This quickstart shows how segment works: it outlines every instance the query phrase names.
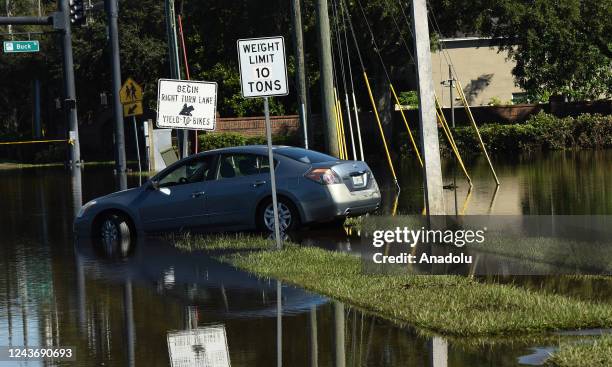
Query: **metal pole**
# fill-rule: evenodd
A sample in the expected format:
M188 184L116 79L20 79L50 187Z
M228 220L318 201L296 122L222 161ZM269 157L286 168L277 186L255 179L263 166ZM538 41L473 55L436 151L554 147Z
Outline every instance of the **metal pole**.
M357 131L361 161L365 161L363 146L361 133L360 126L358 110L356 99L354 91L353 90L352 95L353 105L355 117Z
M331 46L329 16L328 11L328 4L327 0L318 0L317 5L317 13L319 29L319 49L321 82L322 114L323 122L325 125L325 141L327 152L331 155L338 157L340 153L337 137L338 136L336 123L333 79Z
M432 337L428 343L429 351L429 358L430 366L435 367L448 367L448 343L443 339L439 337Z
M308 149L307 126L306 106L307 102L307 93L305 67L304 49L303 40L301 9L300 0L291 0L292 10L293 31L296 61L296 82L298 98L298 105L300 105L300 121L303 131L305 148Z
M424 188L426 207L428 215L445 215L438 133L436 121L435 98L432 75L432 71L426 0L412 0L412 7L414 38L418 80L421 145L423 149L424 171Z
M124 285L123 303L124 311L124 315L125 329L127 345L127 354L128 366L135 366L135 329L133 299L133 295L132 284L131 279L127 279Z
M269 104L268 97L264 97L264 107L266 127L266 131L268 150L269 165L271 184L272 197L274 217L274 230L276 246L278 250L282 249L282 245L280 233L279 216L278 212L277 197L274 162L272 148L272 138L270 118L269 111Z
M317 311L316 306L312 305L310 309L309 315L310 347L310 367L318 367L318 345L317 324L317 318L316 313Z
M138 131L137 127L136 118L135 116L132 116L133 125L134 129L135 142L137 157L139 173L139 184L142 185L142 171L141 160L140 156Z
M305 149L309 149L308 138L308 137L307 116L305 106L305 104L302 104L301 107L301 112L303 117L303 121L304 141L304 145Z
M35 79L34 82L34 128L33 135L35 138L39 138L42 136L41 119L41 110L40 106L41 98L41 87L39 79Z
M277 367L282 367L282 283L277 280L277 291L276 289L277 297Z
M354 161L359 159L357 155L355 143L354 138L353 128L351 116L351 111L348 95L348 93L345 93L345 103L347 107L348 124L349 126L350 138L352 147L353 157Z
M6 17L0 17L0 25L7 25L11 29L11 25L53 25L53 16L38 17L28 16L16 17L12 17L8 16ZM24 34L22 33L15 33L9 30L8 34L9 33L12 39L13 34ZM61 11L61 8L58 9Z
M71 141L70 148L70 164L80 164L80 147L78 129L78 122L76 102L75 80L74 75L73 57L71 37L71 26L69 16L69 9L68 0L58 0L59 10L64 14L63 21L63 30L61 30L62 40L65 99L64 107L66 111L68 123L68 136Z
M455 124L454 103L454 80L452 72L452 69L451 65L448 65L449 69L449 77L450 99L451 119L451 125L453 129L455 128Z
M117 0L105 0L108 19L109 33L111 48L111 54L112 82L113 106L115 145L115 168L117 172L126 172L126 167L125 138L124 131L123 108L120 100L121 78L120 53L118 31L118 7Z
M334 345L335 362L334 366L339 367L346 367L345 335L345 325L344 308L344 304L335 300L334 305Z

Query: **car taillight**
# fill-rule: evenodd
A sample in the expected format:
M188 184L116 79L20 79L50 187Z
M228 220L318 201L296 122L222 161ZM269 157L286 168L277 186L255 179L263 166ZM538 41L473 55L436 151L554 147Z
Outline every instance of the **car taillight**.
M326 185L337 184L342 182L340 178L334 171L329 168L313 168L305 174L305 177L314 181L321 184Z

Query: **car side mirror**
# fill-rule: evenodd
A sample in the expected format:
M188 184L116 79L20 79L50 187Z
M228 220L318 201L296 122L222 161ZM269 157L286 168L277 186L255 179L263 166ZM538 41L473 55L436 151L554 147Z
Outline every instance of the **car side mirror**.
M150 182L149 189L155 190L159 190L159 182L155 180L151 180Z

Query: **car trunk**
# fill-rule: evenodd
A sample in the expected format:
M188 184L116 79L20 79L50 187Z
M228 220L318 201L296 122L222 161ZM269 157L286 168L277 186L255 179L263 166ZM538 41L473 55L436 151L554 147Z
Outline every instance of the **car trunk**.
M366 163L361 161L337 161L333 162L329 162L315 164L311 165L316 168L323 167L329 167L336 173L351 192L369 189L371 188L374 182L374 178L370 169Z

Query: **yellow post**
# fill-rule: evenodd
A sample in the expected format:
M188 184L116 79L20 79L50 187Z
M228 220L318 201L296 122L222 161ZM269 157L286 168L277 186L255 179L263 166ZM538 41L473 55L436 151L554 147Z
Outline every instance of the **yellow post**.
M397 185L397 178L390 155L386 140L376 105L371 89L367 74L364 70L363 76L364 77L369 96L373 109L381 136L383 143L388 163L394 179Z
M395 100L398 106L400 106L400 112L406 128L408 132L414 151L415 151L421 167L423 167L423 162L418 148L410 128L406 117L405 116L404 112L401 108L401 105L398 97L392 84L390 82L390 88L394 97Z
M465 215L466 210L468 206L471 197L472 191L472 187L469 187L468 190L466 197L464 201L463 206L460 212L460 215Z
M346 151L344 146L344 142L343 135L344 135L342 127L341 108L337 95L337 91L334 87L335 106L336 114L336 127L338 140L340 159L346 159Z
M341 143L340 131L339 126L339 118L338 111L337 98L334 97L334 109L335 115L336 133L336 137L338 145L339 159L344 159L343 155L343 151ZM334 87L334 95L336 94L336 90Z
M462 101L464 105L467 114L475 130L481 147L489 165L491 171L497 184L500 185L500 183L497 176L485 146L474 118L469 107L469 105L466 98L459 80L456 80L455 86Z
M349 159L347 148L346 137L344 127L343 115L342 110L341 102L338 98L337 104L338 103L339 120L340 124L340 132L345 159Z
M467 179L470 186L472 186L472 182L461 157L449 126L443 114L442 108L440 106L438 98L437 99L437 95L435 100L436 106L436 113L439 121L442 127L454 153L461 167L463 172Z

